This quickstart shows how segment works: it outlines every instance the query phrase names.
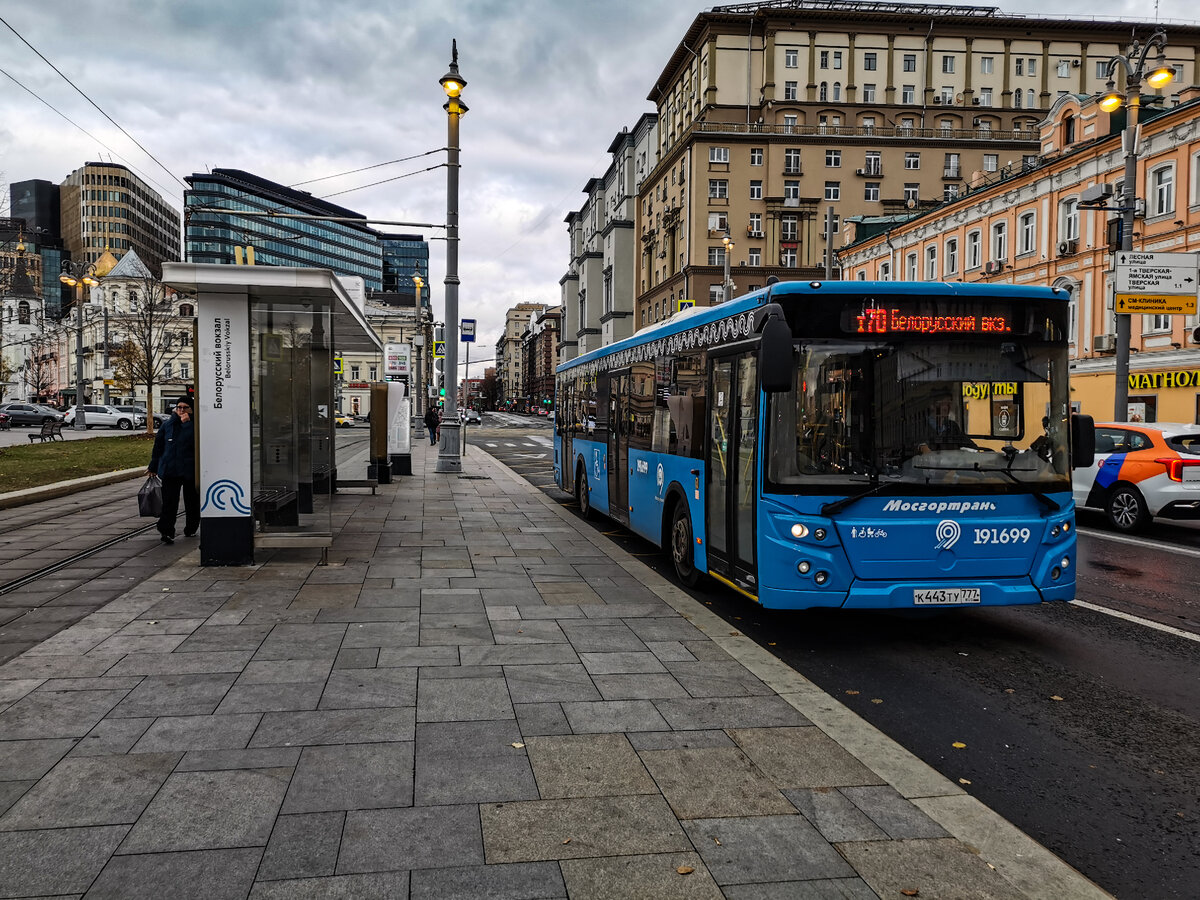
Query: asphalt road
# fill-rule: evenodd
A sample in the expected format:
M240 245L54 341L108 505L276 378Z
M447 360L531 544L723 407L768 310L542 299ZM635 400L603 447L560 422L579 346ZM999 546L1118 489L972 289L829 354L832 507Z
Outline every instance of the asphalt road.
M1078 604L902 615L832 611L786 612L763 610L711 581L690 593L812 681L1119 898L1200 898L1200 741L1200 597L1200 528L1159 521L1144 537L1126 538L1103 530L1102 517L1080 514L1078 599L1099 609ZM552 430L545 420L488 413L470 439L563 504L574 501L552 484ZM670 567L655 547L602 518L594 526L665 574ZM1181 633L1153 628L1147 622L1159 622ZM1135 618L1119 618L1101 610L1113 610Z

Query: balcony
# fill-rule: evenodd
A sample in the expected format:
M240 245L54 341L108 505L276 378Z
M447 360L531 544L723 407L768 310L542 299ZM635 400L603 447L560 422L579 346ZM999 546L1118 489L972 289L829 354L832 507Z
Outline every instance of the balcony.
M869 177L882 177L882 167L880 163L876 165L871 165L856 169L854 173L858 176Z
M948 166L943 168L943 180L960 180L962 177L962 168L959 166Z
M783 174L788 175L802 175L802 167L799 165L785 165L783 169Z
M943 141L949 139L971 143L1018 142L1037 143L1041 138L1036 130L997 130L925 128L896 126L804 125L725 123L704 121L692 123L688 131L706 134L746 134L855 137L918 139L925 139Z

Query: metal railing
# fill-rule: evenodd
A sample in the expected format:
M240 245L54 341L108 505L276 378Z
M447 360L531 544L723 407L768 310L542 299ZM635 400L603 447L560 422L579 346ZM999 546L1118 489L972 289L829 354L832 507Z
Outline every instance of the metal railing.
M1040 138L1039 132L1031 130L962 129L928 128L893 126L882 127L878 126L869 127L834 125L802 125L727 123L705 121L693 123L689 129L700 133L715 134L758 134L784 136L878 137L891 138L945 140L1004 141L1037 142Z

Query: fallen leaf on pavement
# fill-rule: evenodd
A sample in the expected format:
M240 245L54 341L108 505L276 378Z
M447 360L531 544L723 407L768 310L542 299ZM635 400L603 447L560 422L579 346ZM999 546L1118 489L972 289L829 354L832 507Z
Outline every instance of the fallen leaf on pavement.
M883 700L878 698L874 698L870 700L874 704L882 704Z
M514 742L510 745L514 748L520 749L525 747L525 744L521 742Z
M1064 698L1060 696L1056 695L1053 695L1049 698L1054 701L1063 701Z
M736 631L732 631L728 633L732 636L740 636L740 633Z
M1006 689L1005 688L1005 693L1009 694L1013 694L1015 693L1015 689L1010 688Z
M684 875L690 874L694 872L694 868L689 866L681 865L676 870L679 874Z
M899 892L904 896L913 897L919 896L919 889L903 889Z
M970 785L972 783L970 780L963 778L959 778L959 783L966 785Z
M860 692L857 690L846 690L845 694L852 695L858 695Z
M953 742L952 745L954 748L961 749L965 748L966 744L962 742Z
M562 841L563 846L564 845L568 844L571 842L572 838L567 838Z

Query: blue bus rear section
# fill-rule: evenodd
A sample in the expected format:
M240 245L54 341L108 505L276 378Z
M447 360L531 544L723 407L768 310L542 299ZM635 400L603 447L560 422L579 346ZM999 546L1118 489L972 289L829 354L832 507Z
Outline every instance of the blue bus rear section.
M587 504L672 554L681 543L671 535L674 511L687 508L693 566L767 607L873 609L992 607L1074 599L1076 543L1069 473L1069 450L1060 424L1068 418L1064 336L1057 318L1066 311L1066 295L1046 288L949 284L812 283L782 283L719 306L695 309L558 367L554 447L555 479L562 489L586 494ZM797 434L809 419L784 420L772 406L775 396L809 416L814 408L801 392L839 377L842 392L856 391L847 367L878 345L883 353L909 352L900 374L914 370L913 395L946 381L962 394L959 422L994 421L964 462L931 440L913 456L867 463L865 467L777 470L768 476L770 429ZM786 316L792 337L795 385L790 394L767 386L759 349L768 343L762 323L773 308ZM968 374L922 378L913 361L929 371L943 365L936 342L957 340L938 331L966 331L967 335L945 359ZM857 404L867 428L894 427L887 408L846 393L836 401ZM1026 359L1024 372L1043 371L1041 378L1007 375L979 362L975 347L994 354L1001 370L1013 359ZM804 347L829 345L840 355L820 369L803 369ZM694 387L700 370L698 414L673 407L679 386ZM1052 439L1044 466L1032 461L1039 420ZM674 447L680 421L703 431L685 450ZM757 403L739 405L734 386L757 388ZM993 322L1010 322L1009 335L988 334ZM857 463L858 445L843 445L843 459ZM921 473L918 484L902 471L905 459ZM841 310L843 318L809 313L821 308ZM1024 424L1002 432L1010 412ZM746 556L746 531L753 527L751 559ZM832 398L834 388L818 387L814 396ZM1054 435L1046 424L1053 413L1060 429ZM826 465L814 454L807 463ZM909 417L914 407L896 407Z

